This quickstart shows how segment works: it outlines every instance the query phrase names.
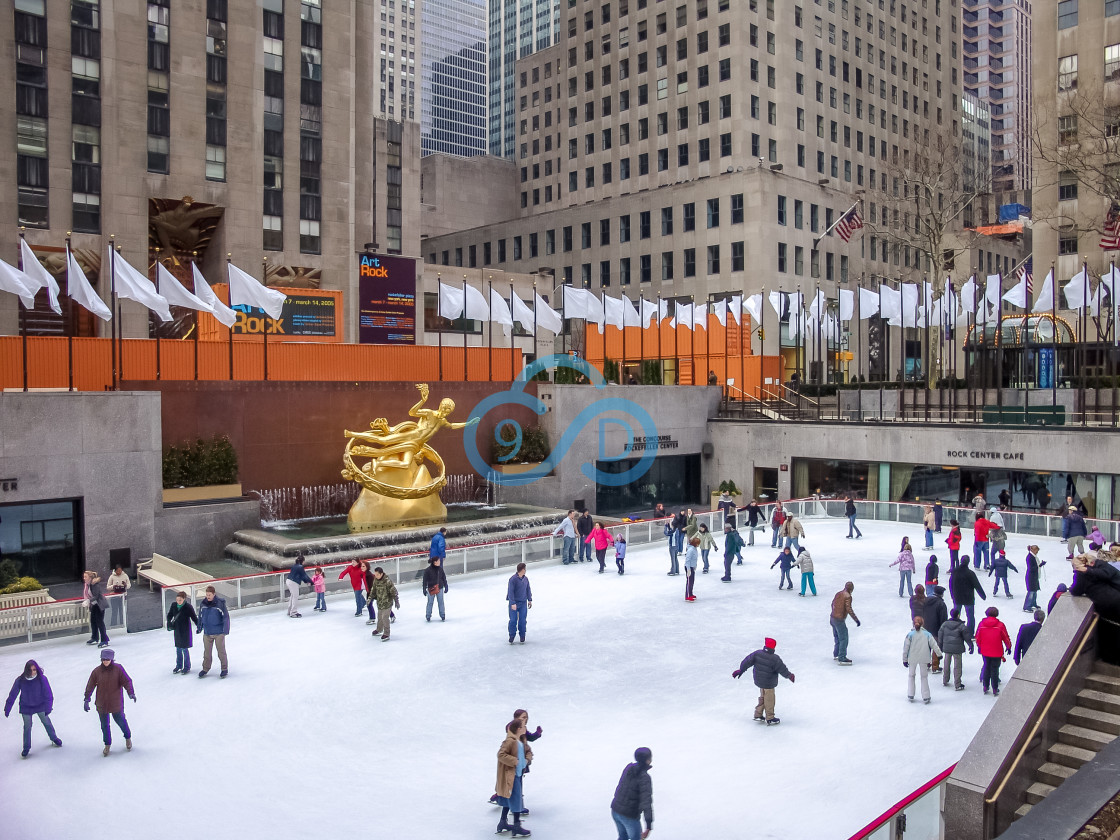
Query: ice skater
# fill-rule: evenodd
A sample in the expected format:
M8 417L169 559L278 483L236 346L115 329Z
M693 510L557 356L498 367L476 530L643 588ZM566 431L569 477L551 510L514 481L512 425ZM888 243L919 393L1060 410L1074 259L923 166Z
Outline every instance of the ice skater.
M924 581L925 588L927 593L932 592L932 589L938 584L939 568L938 561L936 555L931 555L925 568Z
M982 560L984 570L990 569L990 560L989 553L990 543L989 538L992 525L990 521L986 519L985 513L982 508L976 514L976 519L974 525L974 548L973 563L975 568L980 569Z
M443 568L443 559L438 556L431 556L429 560L429 566L425 569L422 580L422 590L426 598L426 621L431 622L433 602L437 603L440 620L445 621L444 593L448 592L448 584L445 572Z
M166 618L167 629L173 633L173 639L176 652L176 664L172 674L185 674L191 671L190 650L193 645L193 629L200 626L198 616L185 591L176 592L175 600L169 608Z
M96 644L99 648L106 648L110 642L105 625L105 611L109 604L102 591L101 579L93 570L88 570L83 573L83 602L88 606L90 617L91 637L87 642L88 646Z
M1018 572L1017 568L1009 562L1004 551L1001 551L997 553L993 553L991 561L991 569L989 572L989 576L995 575L995 583L993 591L993 596L998 594L1000 582L1002 580L1004 587L1006 598L1012 598L1010 591L1008 581L1008 570Z
M1013 658L1016 665L1020 664L1021 660L1025 656L1041 629L1046 616L1045 611L1036 608L1033 615L1033 620L1022 625L1017 635Z
M950 572L956 567L959 561L959 551L962 539L962 535L959 523L956 519L951 519L950 524L951 528L945 541L948 547L950 558Z
M780 530L785 521L786 515L783 509L780 501L776 501L770 520L770 524L772 531L772 547L778 547L779 535Z
M506 599L508 603L508 640L511 646L514 642L515 631L519 634L520 643L525 644L527 621L527 612L532 606L532 594L530 582L526 575L526 565L523 561L517 565L515 574L511 576L508 582Z
M1027 592L1023 607L1024 612L1030 612L1038 607L1038 594L1040 590L1041 567L1047 564L1039 559L1039 546L1030 544L1026 558L1025 584Z
M963 655L967 646L970 654L974 652L972 635L967 625L960 617L960 607L955 607L949 612L949 617L940 627L937 634L938 643L944 654L943 675L943 686L948 686L952 675L955 690L960 691L965 689L962 681Z
M999 669L1005 655L1011 655L1012 647L1007 629L1003 622L998 619L999 609L993 606L986 609L986 616L977 627L975 637L977 647L983 659L983 669L982 678L984 695L988 694L990 688L994 696L999 696Z
M841 665L849 666L853 664L851 660L847 658L848 630L846 623L847 616L851 616L858 628L861 624L852 607L852 594L854 590L854 583L848 580L842 590L836 593L832 601L830 616L830 623L833 631L834 641L834 651L833 658Z
M519 719L514 718L506 726L506 736L497 753L497 773L495 791L498 798L498 803L502 808L501 818L496 830L497 834L509 833L515 837L526 837L532 833L521 826L521 813L523 809L522 788L524 771L532 760L532 751L522 738L527 726ZM514 820L512 827L508 821L511 812Z
M685 593L685 600L689 602L696 600L694 593L695 578L698 560L698 548L701 542L700 537L696 536L689 539L685 554L684 566L686 578Z
M619 533L616 537L614 543L616 568L619 575L624 575L625 571L625 559L627 546L625 537L623 533Z
M741 549L743 545L742 539L736 530L731 527L730 523L725 523L724 528L724 543L723 547L724 567L724 576L720 579L725 582L731 582L731 568L732 560Z
M796 564L799 568L801 573L801 584L799 596L805 597L806 585L810 589L813 596L817 595L814 576L814 566L812 557L806 547L802 546L799 551Z
M845 515L849 523L849 533L847 536L848 539L853 539L853 530L855 533L854 539L862 538L862 534L856 523L857 509L854 500L849 495L845 500Z
M782 590L788 581L788 587L791 591L793 587L790 571L792 567L796 562L791 549L791 545L786 545L770 567L771 569L780 564L780 570L781 574L779 586L779 590Z
M199 603L198 622L203 638L204 651L202 669L199 673L199 678L205 678L211 668L213 651L216 646L220 665L220 679L228 676L228 663L225 640L230 631L230 616L225 600L217 596L215 586L206 586L204 599Z
M924 619L921 615L912 617L913 628L904 639L903 650L903 664L908 670L907 694L910 702L915 701L915 674L920 676L922 699L928 705L931 701L928 676L932 663L943 654L936 640L924 627Z
M326 612L325 594L326 592L326 582L322 567L316 567L311 579L316 598L316 603L313 611Z
M759 523L763 520L763 512L756 499L752 498L746 508L749 545L754 546L754 531L759 527Z
M793 547L795 550L800 548L799 539L805 536L805 531L799 520L791 514L787 516L780 529L779 535L784 538L784 547Z
M364 574L360 561L355 559L350 561L349 565L343 568L338 577L339 581L345 577L349 579L355 597L356 607L355 618L361 615L366 603L364 594L366 590Z
M969 555L963 555L960 562L950 574L949 584L951 596L955 606L961 607L966 615L969 634L972 635L975 629L975 601L977 594L982 600L986 600L986 594L970 564Z
M703 568L702 573L705 574L709 573L709 556L710 552L716 545L714 538L706 524L700 524L698 527L698 536L700 540L699 546ZM727 520L725 524L729 524L734 528L734 518Z
M593 519L587 509L583 509L579 514L575 521L576 528L578 536L578 541L577 549L579 558L579 562L590 562L591 558L591 546L587 539L590 535L594 527Z
M652 782L649 776L649 771L652 765L652 753L649 748L641 747L634 751L634 762L627 765L622 772L611 803L611 812L618 834L618 840L645 840L652 829L653 814L652 803ZM641 827L641 819L644 815L646 827L644 832Z
M670 569L666 576L675 576L679 574L679 563L678 558L679 552L677 548L676 535L676 531L672 524L672 520L665 522L663 529L663 533L667 537L670 562Z
M926 505L924 509L923 521L925 542L923 546L927 549L933 548L933 535L936 528L936 521L932 506Z
M522 737L527 742L532 743L539 739L543 734L542 729L539 724L533 732L528 729L529 723L529 716L527 711L523 709L516 709L512 715L512 719L521 721L525 729L524 733ZM499 795L496 793L490 797L490 803L494 805L499 805ZM529 811L524 805L524 794L523 796L523 806L520 812L522 816L529 816ZM530 772L530 767L527 765L524 772L526 774Z
M775 653L776 641L769 637L764 640L764 647L749 654L742 661L738 669L732 672L733 678L738 679L744 672L753 668L753 679L760 692L757 704L754 711L754 720L770 725L779 724L780 720L775 714L775 691L779 676L787 678L791 683L795 683L795 675L789 671L780 656Z
M891 563L890 567L899 566L900 579L899 586L899 597L913 597L912 574L915 568L915 561L908 537L904 537L902 543L900 552L895 561ZM902 594L905 587L907 594Z
M607 550L613 543L610 533L606 530L601 522L596 522L591 532L585 540L585 543L591 546L595 552L595 558L599 564L599 574L605 573L605 563Z
M562 536L562 565L573 564L577 562L576 555L577 549L576 545L577 535L575 523L577 512L573 509L569 509L566 515L553 532L551 536Z
M25 664L22 674L16 678L4 707L4 715L8 718L18 696L19 702L19 711L23 724L22 758L27 758L31 749L31 736L33 720L37 715L54 747L62 747L62 741L58 737L49 716L53 710L53 694L48 680L35 660L28 660Z
M381 641L385 642L390 640L391 611L392 607L400 608L398 593L392 580L387 576L382 568L378 566L373 571L374 580L368 595L369 601L376 603L380 615L377 625L372 633L373 637L380 634Z
M304 556L302 551L297 557L286 577L286 586L289 594L288 601L288 618L301 618L302 616L298 611L299 592L301 583L312 584L312 580L307 574L304 567Z
M84 710L89 713L92 693L96 690L95 703L100 720L104 746L102 755L106 757L110 754L112 740L109 720L111 716L125 737L126 750L132 750L131 730L124 713L123 697L125 692L136 703L136 697L132 680L122 667L116 663L114 651L109 648L101 651L101 662L91 673L84 691Z

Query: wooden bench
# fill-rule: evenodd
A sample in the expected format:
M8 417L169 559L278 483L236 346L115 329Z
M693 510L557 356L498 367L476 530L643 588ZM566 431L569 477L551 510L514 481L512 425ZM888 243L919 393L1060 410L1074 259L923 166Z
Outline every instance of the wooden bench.
M144 578L148 580L150 591L154 584L158 584L164 587L175 587L183 584L205 580L214 580L213 576L199 571L193 568L157 553L148 559L137 564L137 579Z

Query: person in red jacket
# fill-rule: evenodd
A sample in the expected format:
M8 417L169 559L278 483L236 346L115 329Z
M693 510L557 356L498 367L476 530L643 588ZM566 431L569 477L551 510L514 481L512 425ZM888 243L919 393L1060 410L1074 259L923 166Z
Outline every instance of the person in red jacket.
M356 609L355 616L360 616L365 606L365 599L364 595L365 587L365 575L359 560L353 559L348 566L343 569L338 578L340 581L345 577L349 577L354 592L356 603Z
M975 632L975 640L979 651L984 661L983 686L984 694L988 694L990 688L995 696L999 696L999 669L1005 654L1010 656L1012 648L1009 634L1005 624L998 619L998 607L989 607L986 611L986 616L980 623Z
M974 568L980 569L981 559L983 560L983 567L986 571L990 568L989 551L989 534L992 529L992 524L983 513L978 513L974 526L974 551L973 560Z
M603 526L601 522L596 522L590 534L585 538L585 543L593 546L600 566L599 571L601 575L605 570L605 565L606 551L614 542L610 534Z
M959 561L959 551L962 538L961 530L958 521L954 519L950 521L951 529L946 540L949 549L950 559L950 571L956 568Z

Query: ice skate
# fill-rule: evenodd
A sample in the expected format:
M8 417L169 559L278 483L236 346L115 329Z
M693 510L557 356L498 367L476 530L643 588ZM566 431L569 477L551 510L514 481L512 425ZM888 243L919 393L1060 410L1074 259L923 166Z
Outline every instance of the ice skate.
M852 660L845 657L836 659L839 665L845 666L849 666L853 664Z
M512 828L509 824L505 822L499 823L495 832L496 835L502 835L511 832Z
M370 619L365 622L367 626L376 624L376 620L374 619Z
M110 753L111 748L110 745L105 745L102 752L103 757L107 757Z
M767 726L776 725L780 724L780 718L777 717L767 718L766 722Z
M173 674L177 674L181 673L182 669L179 667L175 667L172 672Z
M126 738L125 745L126 746L126 750L130 751L132 748L132 742L131 738Z
M219 677L222 678L226 678L228 675L228 670L224 669L220 671Z
M514 825L510 831L512 836L517 837L527 837L531 836L531 831L519 825Z

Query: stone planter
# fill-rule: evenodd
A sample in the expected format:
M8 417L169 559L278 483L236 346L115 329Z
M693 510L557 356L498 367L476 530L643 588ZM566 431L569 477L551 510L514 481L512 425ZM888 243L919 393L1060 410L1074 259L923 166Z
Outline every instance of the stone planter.
M163 488L162 493L162 499L163 503L187 502L205 500L238 498L243 495L241 484L237 484L203 486L199 487L171 488Z
M507 475L513 475L525 473L535 469L543 462L529 462L525 463L490 464L490 468L495 472Z

